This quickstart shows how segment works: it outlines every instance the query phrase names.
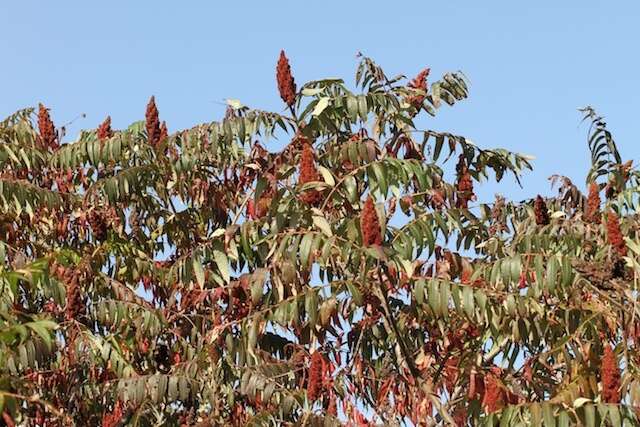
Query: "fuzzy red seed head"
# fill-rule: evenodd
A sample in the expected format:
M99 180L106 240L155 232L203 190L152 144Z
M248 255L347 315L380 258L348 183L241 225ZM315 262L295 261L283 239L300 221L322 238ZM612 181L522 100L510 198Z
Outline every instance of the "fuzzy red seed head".
M620 226L619 219L617 215L614 211L609 211L607 214L607 232L608 242L617 253L618 255L622 256L626 256L627 252L627 248L621 231Z
M382 238L379 220L377 214L374 202L371 196L369 196L366 201L362 211L360 221L362 237L364 246L381 245L382 243Z
M600 211L600 207L601 201L599 194L599 187L597 183L593 182L589 185L589 191L585 215L585 220L589 222L595 223L599 223L601 215Z
M467 417L468 417L466 408L463 406L459 406L454 412L452 417L457 427L466 426L467 424Z
M300 162L300 182L302 184L318 180L318 173L315 165L314 152L311 144L306 143L302 150Z
M40 141L43 148L47 148L56 149L58 146L57 136L54 125L50 117L48 109L44 105L40 103L38 113L38 125L40 136Z
M462 269L460 276L460 282L463 284L470 284L471 282L471 278L473 274L473 269L469 265L465 265Z
M542 197L538 195L535 200L534 205L535 219L537 225L546 225L550 223L550 219L547 207L545 202Z
M102 424L101 422L102 427L116 427L121 424L124 414L122 402L119 399L115 404L113 410L110 412L105 412L102 417Z
M420 90L426 93L427 89L427 78L430 72L430 68L425 68L412 80L408 83L408 87L414 89ZM408 102L415 108L420 108L426 97L426 95L419 94L421 95L415 95L408 98Z
M165 121L163 121L160 127L160 134L159 141L163 141L167 139L168 137L168 129Z
M296 150L300 150L304 149L306 145L311 145L311 141L305 136L298 132L292 139L290 146Z
M430 72L430 68L425 68L412 80L409 82L408 86L412 88L417 89L426 90L427 88L427 78Z
M322 354L318 351L312 353L309 371L307 394L309 401L313 402L319 398L323 388L324 360Z
M302 149L299 172L299 184L304 184L310 182L314 182L319 180L318 172L315 165L314 154L311 144L306 143ZM312 205L318 204L321 200L321 193L314 189L305 191L301 196L301 199L306 203Z
M337 400L335 395L336 394L332 392L330 395L330 398L327 410L327 413L332 416L335 417L337 416Z
M152 96L149 101L146 110L145 119L146 117L146 128L148 141L149 145L155 147L160 140L161 134L159 116L158 110L155 103L155 98L156 97Z
M98 127L97 132L97 136L99 140L104 140L112 137L113 136L113 132L111 128L111 120L110 116L107 116L103 123Z
M279 60L278 59L276 74L278 87L280 95L284 102L290 107L294 106L296 94L296 87L294 79L292 75L288 59L285 54L284 50L281 50Z
M457 190L457 195L456 204L458 208L468 208L468 202L474 200L475 196L473 190L473 182L471 174L469 172L464 155L462 153L456 166L457 178L456 188Z
M265 193L267 194L262 194L260 198L257 202L255 206L255 218L258 219L263 217L267 215L269 211L271 205L272 199L272 193Z
M619 368L614 351L610 345L605 345L604 352L601 362L602 397L603 402L616 404L620 403L620 393L621 377Z
M85 309L84 299L81 293L77 271L66 284L66 295L65 316L66 320L71 320L76 319L80 315L84 313Z
M249 199L247 203L246 211L246 215L249 219L253 220L256 219L255 204L253 199Z
M442 209L445 205L446 203L445 196L442 190L440 189L434 189L429 192L430 194L429 199L429 203L433 209L438 210Z

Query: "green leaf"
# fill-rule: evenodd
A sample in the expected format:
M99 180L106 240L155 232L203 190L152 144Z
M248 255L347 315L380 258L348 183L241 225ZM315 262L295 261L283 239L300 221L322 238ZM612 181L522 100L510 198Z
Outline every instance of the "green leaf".
M428 282L428 299L429 305L433 311L436 315L441 313L440 306L441 301L440 299L438 283L435 279Z
M303 96L315 96L321 93L324 90L321 88L304 88L301 92Z
M387 197L388 191L388 186L386 172L379 163L373 163L372 168L381 192L383 196Z
M439 157L444 143L444 135L437 135L436 137L434 151L433 158L435 162Z
M512 415L513 417L514 407L512 406L507 406L507 407L503 409L500 415L500 421L499 426L502 427L508 427L511 425Z
M356 97L354 96L347 96L346 102L347 106L347 110L351 120L353 120L357 119L358 115L358 102Z
M361 306L363 301L362 298L362 294L358 287L351 282L350 281L347 285L347 289L348 288L353 300L356 305Z
M309 318L309 322L312 329L317 324L318 316L318 297L317 292L312 290L308 290L305 296L305 310Z
M204 286L205 278L203 267L201 263L198 259L194 258L192 263L193 265L194 274L195 274L198 285L202 287Z
M586 427L595 427L596 425L596 418L595 405L591 404L589 404L582 407L584 408L584 412L585 420Z
M439 302L440 309L440 313L443 317L448 318L449 305L450 295L450 289L448 281L440 281L440 304Z
M314 233L306 233L302 239L300 246L300 260L302 268L309 268L311 260L310 254L311 256L311 249L314 237Z
M325 235L329 237L333 236L333 235L330 224L328 222L323 216L319 216L315 215L317 216L313 216L313 221L314 225L320 229Z
M416 281L415 285L414 294L415 299L418 304L422 304L424 301L425 282L423 279L419 279L421 280Z
M254 280L251 285L251 299L253 304L256 305L259 303L263 295L263 291L264 285L262 281L260 280Z
M620 410L616 405L609 405L608 410L609 408L609 417L611 421L611 425L614 426L621 426L622 424Z
M530 409L532 425L536 427L540 426L542 422L542 419L541 406L539 403L535 402L530 405Z
M582 398L577 398L573 403L574 408L578 408L586 404L587 403L592 402L592 400L587 398L581 397Z
M463 302L464 310L466 314L469 318L473 319L474 314L475 310L473 290L470 286L462 286Z
M569 415L566 411L562 410L558 416L558 427L568 427L570 424L570 419Z
M312 115L317 117L318 116L328 107L330 101L330 97L323 97L318 100L318 101L313 111L312 110Z
M542 410L544 422L545 427L555 427L556 423L556 419L553 413L553 408L551 404L549 403L543 403L542 406Z
M326 168L322 166L318 166L317 168L318 170L321 174L325 183L331 187L335 187L335 180L331 172Z
M213 250L213 257L225 283L229 283L230 281L229 265L229 261L226 255L222 252L218 250Z
M31 322L26 324L26 326L33 330L43 341L50 351L52 347L52 340L50 331L56 329L57 325L55 322L43 320L44 321Z

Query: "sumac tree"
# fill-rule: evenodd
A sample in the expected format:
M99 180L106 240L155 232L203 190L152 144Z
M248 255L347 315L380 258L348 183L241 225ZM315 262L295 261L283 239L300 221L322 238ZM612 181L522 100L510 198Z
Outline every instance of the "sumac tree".
M467 83L459 72L431 82L427 68L414 78L390 77L369 58L362 58L356 72L356 93L339 78L296 83L284 51L277 64L277 85L285 113L264 112L231 101L224 119L170 134L152 97L144 120L117 131L108 117L96 130L83 131L75 142L63 143L45 106L19 111L0 123L0 413L6 425L182 425L503 425L634 424L640 401L639 362L640 316L637 287L640 253L637 210L640 175L621 155L603 119L590 108L582 110L591 126L588 143L592 156L587 198L567 177L552 177L559 190L555 197L535 196L522 202L478 200L474 192L482 180L518 176L530 167L529 158L503 149L483 149L463 137L418 128L444 104L452 105L467 97ZM274 137L287 143L277 152L267 150Z

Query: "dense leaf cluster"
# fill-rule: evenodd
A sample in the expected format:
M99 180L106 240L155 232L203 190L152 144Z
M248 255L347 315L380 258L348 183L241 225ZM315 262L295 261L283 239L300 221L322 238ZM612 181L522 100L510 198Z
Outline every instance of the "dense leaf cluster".
M478 201L473 189L482 181L511 173L517 181L531 159L502 149L482 149L464 137L418 128L444 104L452 105L468 96L463 74L447 73L439 80L427 83L428 68L413 79L390 77L370 58L362 58L356 74L356 93L340 79L311 81L296 88L288 59L282 52L275 76L288 114L256 111L231 100L225 119L169 134L153 97L146 109L146 119L121 130L112 129L109 117L97 130L83 131L74 142L60 144L48 111L41 105L37 121L32 110L21 110L0 123L0 414L7 425L184 425L498 425L634 424L640 403L638 278L640 253L637 213L639 176L630 163L624 163L603 119L589 108L583 111L592 125L588 143L592 156L588 199L568 178L556 176L560 188L556 197L511 202L499 197L488 203ZM276 153L266 148L274 137L289 142Z

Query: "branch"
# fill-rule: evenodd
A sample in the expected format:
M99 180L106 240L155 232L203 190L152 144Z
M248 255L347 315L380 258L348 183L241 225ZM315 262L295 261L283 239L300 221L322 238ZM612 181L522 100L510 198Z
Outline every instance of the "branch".
M420 373L415 365L412 357L409 352L390 310L387 298L387 294L384 288L380 270L378 267L378 290L380 294L384 310L384 316L383 318L386 331L390 336L392 331L395 336L397 341L395 346L396 356L401 364L410 371L415 378L420 378Z

